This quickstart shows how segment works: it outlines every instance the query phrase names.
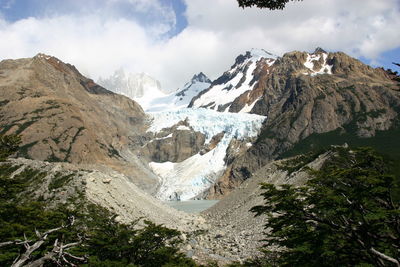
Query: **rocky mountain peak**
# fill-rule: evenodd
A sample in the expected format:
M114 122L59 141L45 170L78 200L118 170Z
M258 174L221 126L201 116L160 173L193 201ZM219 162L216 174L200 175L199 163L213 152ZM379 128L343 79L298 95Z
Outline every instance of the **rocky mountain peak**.
M37 55L33 57L33 61L42 63L49 64L59 71L62 72L69 74L75 75L80 77L84 76L77 70L75 66L64 62L53 56L44 54L45 53L38 53Z
M320 53L325 54L327 53L325 50L320 47L317 47L313 53L314 54Z
M251 57L260 58L275 58L279 57L263 49L256 48L252 48L251 50L246 53L250 53Z
M243 54L241 54L237 57L236 57L234 65L231 66L231 69L233 69L238 66L245 64L249 61L257 61L261 59L261 58L270 59L275 59L278 57L277 56L263 49L253 48L248 51L247 51Z
M198 82L207 83L211 83L211 80L202 72L199 73L194 75L191 80L192 83Z
M252 105L260 96L260 92L250 94L256 83L260 71L263 67L270 68L276 62L276 56L262 49L252 49L244 54L240 55L236 58L235 63L232 67L221 76L211 83L211 87L194 97L190 103L189 107L203 107L219 111L244 112L250 112L253 106ZM240 105L233 104L238 97L242 97Z

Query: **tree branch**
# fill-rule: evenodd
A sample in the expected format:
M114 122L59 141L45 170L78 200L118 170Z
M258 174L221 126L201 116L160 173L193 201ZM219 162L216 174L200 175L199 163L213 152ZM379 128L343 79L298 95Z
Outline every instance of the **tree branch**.
M372 253L382 259L393 263L394 264L396 265L394 266L400 267L400 262L394 258L391 257L374 249L373 247L372 247L368 250Z
M0 247L2 247L10 245L23 245L27 243L32 242L32 240L27 240L23 241L18 239L17 240L2 242L0 243Z
M41 266L47 261L51 260L55 262L60 263L60 259L61 260L70 265L73 266L75 265L66 260L65 255L69 256L76 260L85 260L84 258L76 257L64 251L72 247L79 245L82 241L80 236L78 242L71 243L64 245L56 239L54 243L52 251L48 252L42 257L30 263L26 264L26 263L30 258L32 253L42 246L46 242L48 235L52 233L68 227L74 225L75 219L73 216L69 218L69 223L53 229L48 230L42 234L37 230L35 228L35 233L38 239L33 245L28 244L33 241L27 239L26 235L24 234L25 241L17 240L13 241L9 241L0 243L0 247L12 244L23 244L26 250L23 254L17 257L11 267L18 267L25 266L32 267Z

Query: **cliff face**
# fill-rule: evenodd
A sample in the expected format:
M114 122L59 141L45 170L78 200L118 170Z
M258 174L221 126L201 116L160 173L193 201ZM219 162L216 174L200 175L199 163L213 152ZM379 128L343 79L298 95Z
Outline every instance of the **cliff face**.
M327 53L321 49L317 49L313 54L298 52L287 53L282 58L277 58L273 65L266 64L259 60L253 74L257 81L251 90L236 98L230 106L230 111L240 110L256 99L250 112L268 117L257 141L250 149L234 158L224 174L219 181L211 190L211 195L225 194L249 177L257 170L273 159L278 157L290 149L297 143L313 134L318 134L337 130L363 138L374 136L376 132L390 129L397 117L400 109L400 86L381 69L374 69L343 53Z
M204 146L206 140L205 135L197 131L195 131L190 126L187 120L184 120L171 127L162 129L162 130L154 135L154 138L141 148L141 153L147 157L152 162L162 163L165 162L181 162L191 157L199 152Z
M140 106L135 102L126 97L112 93L80 74L74 66L62 62L55 57L39 54L32 58L13 60L5 60L0 63L0 130L2 134L21 134L23 143L21 151L18 156L39 160L58 162L67 162L79 164L90 164L107 165L119 171L123 172L144 185L151 187L155 182L150 179L151 175L143 175L144 169L132 153L135 149L144 134L146 117Z

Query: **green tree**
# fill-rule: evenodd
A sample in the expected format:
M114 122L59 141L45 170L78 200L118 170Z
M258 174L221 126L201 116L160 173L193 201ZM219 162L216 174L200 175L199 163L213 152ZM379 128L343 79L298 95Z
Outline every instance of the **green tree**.
M265 227L268 233L265 242L265 257L271 259L277 266L400 266L400 215L399 202L395 200L394 193L397 181L393 175L387 174L388 170L386 162L371 149L365 148L352 150L339 148L320 170L310 170L311 178L305 186L297 187L290 185L283 185L279 187L269 184L262 185L265 204L251 209L258 215L267 215L267 223ZM276 253L268 252L267 248L273 245L283 248Z
M90 229L86 234L88 238L87 243L87 254L90 255L89 262L89 266L143 266L147 267L164 266L182 266L193 267L197 266L192 259L186 258L183 254L179 252L179 244L183 241L179 238L180 232L176 230L167 228L161 225L157 225L149 221L144 221L146 227L138 228L137 225L138 221L129 224L115 223L115 216L104 209L93 205L90 209L91 222L87 223Z
M21 140L20 136L14 135L0 135L0 162L5 160L11 155L17 151L21 142Z
M284 9L287 3L291 1L303 1L301 0L237 0L238 3L241 8L242 6L242 8L255 6L259 8L267 8L271 10L282 9Z

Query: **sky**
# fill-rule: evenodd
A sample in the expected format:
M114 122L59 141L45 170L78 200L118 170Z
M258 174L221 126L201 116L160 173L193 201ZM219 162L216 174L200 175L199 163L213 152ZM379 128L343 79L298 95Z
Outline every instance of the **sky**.
M391 63L400 61L400 0L308 0L290 2L284 10L273 11L255 8L240 9L235 0L0 0L0 60L12 58L32 57L38 53L43 53L55 56L65 62L73 64L85 75L95 80L108 77L121 68L133 73L144 72L159 80L164 90L171 91L183 86L196 73L203 72L214 80L232 65L237 56L252 48L261 48L279 56L294 50L312 52L317 46L331 52L342 51L375 67L382 66L400 72L400 69Z

